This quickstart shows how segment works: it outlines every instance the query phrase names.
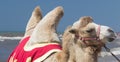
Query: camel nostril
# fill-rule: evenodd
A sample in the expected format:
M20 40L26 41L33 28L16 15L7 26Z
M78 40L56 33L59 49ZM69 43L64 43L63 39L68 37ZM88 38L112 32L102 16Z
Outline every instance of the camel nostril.
M108 32L114 33L115 32L111 29L108 29Z

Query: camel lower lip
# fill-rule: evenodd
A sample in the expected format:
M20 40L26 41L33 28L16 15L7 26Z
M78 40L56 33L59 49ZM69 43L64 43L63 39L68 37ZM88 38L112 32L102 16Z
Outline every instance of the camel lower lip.
M115 40L115 38L108 38L108 41L111 42Z

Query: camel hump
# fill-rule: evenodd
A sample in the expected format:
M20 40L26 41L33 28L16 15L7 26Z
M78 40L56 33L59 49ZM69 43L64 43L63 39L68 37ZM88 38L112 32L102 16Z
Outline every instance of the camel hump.
M33 32L30 39L30 42L36 43L41 42L48 42L55 41L59 41L59 39L56 32L56 29L58 25L60 20L62 17L64 13L63 8L62 6L59 6L55 8L46 14L39 23L38 23Z
M60 18L62 17L64 13L63 8L62 6L59 6L55 8L51 11L47 13L44 17L41 22L45 23L46 21L46 23L51 22L52 23L59 22Z
M33 30L41 19L42 19L42 14L39 6L37 6L33 11L31 16L27 24L26 28L25 37L28 36L30 36L32 34Z
M32 15L36 17L37 21L38 20L42 19L42 13L39 6L37 6L34 10L32 14Z
M84 27L88 24L93 22L93 18L89 16L84 16L79 19L80 21L80 27Z
M55 8L54 11L54 12L59 14L59 15L63 16L64 13L63 8L62 6L59 6Z
M44 31L49 32L51 31L54 32L56 31L56 27L58 24L63 15L64 12L62 7L60 6L59 6L57 7L51 11L47 13L44 17L43 19L42 17L42 19L38 24L35 29L36 32L36 29L39 33L42 32L46 32ZM39 32L39 30L40 30L40 31ZM42 30L42 31L41 32L41 30ZM48 34L47 33L47 35L48 35Z

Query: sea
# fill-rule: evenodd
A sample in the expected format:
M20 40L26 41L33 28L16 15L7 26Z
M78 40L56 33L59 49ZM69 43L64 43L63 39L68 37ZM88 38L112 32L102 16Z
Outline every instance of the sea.
M0 32L0 62L7 62L7 60L9 56L13 50L19 43L19 42L22 38L24 36L24 32ZM118 36L117 39L112 42L108 42L106 45L114 55L116 55L120 60L120 36ZM119 62L109 53L111 52L107 52L103 47L102 50L102 51L98 58L98 62ZM63 34L59 34L60 39L61 37L61 35Z

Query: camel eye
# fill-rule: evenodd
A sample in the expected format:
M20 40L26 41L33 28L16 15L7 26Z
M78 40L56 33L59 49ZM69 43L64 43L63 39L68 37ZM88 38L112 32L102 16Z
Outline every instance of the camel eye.
M75 29L71 29L69 32L73 34L76 34L77 32L77 30Z
M88 33L90 33L94 31L94 29L90 29L85 31Z

